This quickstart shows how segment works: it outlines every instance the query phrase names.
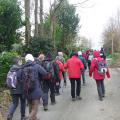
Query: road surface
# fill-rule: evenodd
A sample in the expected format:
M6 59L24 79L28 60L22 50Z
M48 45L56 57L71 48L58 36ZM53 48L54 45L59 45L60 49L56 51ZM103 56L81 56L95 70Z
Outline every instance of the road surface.
M49 110L45 112L43 109L42 105L39 106L39 110L38 115L37 115L40 120L120 120L120 70L116 69L112 69L110 70L111 74L111 78L109 79L105 79L106 96L105 97L103 101L99 101L98 98L97 90L96 89L96 85L95 81L91 78L88 77L88 72L86 72L86 82L87 82L86 86L82 86L81 93L82 100L74 101L76 102L71 101L70 90L70 84L68 80L68 83L67 88L65 88L63 93L59 96L56 97L57 103L57 104L53 106L49 104ZM13 120L20 120L20 115L19 110L18 108L14 116ZM28 113L28 110L27 111Z

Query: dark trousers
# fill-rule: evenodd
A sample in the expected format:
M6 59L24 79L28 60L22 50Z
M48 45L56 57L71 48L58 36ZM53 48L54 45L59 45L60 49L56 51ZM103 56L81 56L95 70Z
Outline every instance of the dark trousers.
M83 82L84 85L85 83L85 70L83 70L81 71L81 75Z
M65 86L67 83L66 72L62 72L64 82Z
M90 71L91 62L92 61L88 60L88 67Z
M60 92L59 93L60 85L60 81L58 82L56 82L55 89L55 93L59 94Z
M26 104L25 100L26 102L25 97L24 99L22 94L12 94L12 102L10 106L8 111L8 115L14 116L13 115L19 103L19 99L20 99L21 105L20 107L21 117L25 117L25 110Z
M43 103L44 107L46 105L48 105L48 93L50 89L50 95L51 103L54 103L55 101L55 83L50 81L44 81L43 86L43 96L42 94Z
M81 82L80 78L70 78L71 86L71 94L72 98L75 98L75 96L80 96L81 88ZM75 90L76 88L76 92L75 94Z
M104 96L105 92L104 84L104 80L96 80L97 87L98 95L100 98Z

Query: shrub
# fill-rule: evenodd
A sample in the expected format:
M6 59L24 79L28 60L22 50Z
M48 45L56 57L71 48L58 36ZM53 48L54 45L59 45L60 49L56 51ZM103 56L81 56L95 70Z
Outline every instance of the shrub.
M10 67L12 64L12 59L16 56L17 56L19 55L15 52L3 52L0 56L0 88L4 86L5 84L7 72L9 71Z

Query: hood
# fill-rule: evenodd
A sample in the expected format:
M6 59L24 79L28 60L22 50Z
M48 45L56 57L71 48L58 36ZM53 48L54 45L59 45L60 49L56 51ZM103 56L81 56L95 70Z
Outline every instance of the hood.
M53 57L51 53L49 52L48 52L45 58L45 61L52 61L53 59Z
M100 57L100 51L94 51L93 54L94 58Z
M21 67L22 66L17 65L13 65L10 69L11 72L19 70Z
M23 64L23 68L26 67L35 65L35 62L29 61L24 65Z
M27 54L25 57L25 61L27 62L28 61L34 61L34 58L32 54Z

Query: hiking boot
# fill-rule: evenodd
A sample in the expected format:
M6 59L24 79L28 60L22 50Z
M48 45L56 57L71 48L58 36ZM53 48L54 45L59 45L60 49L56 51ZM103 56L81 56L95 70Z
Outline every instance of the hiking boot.
M47 111L48 109L48 105L45 105L44 107L44 111Z
M103 98L101 97L98 98L100 99L98 100L103 101Z
M78 100L82 100L82 97L78 96L76 96L77 101Z
M77 99L73 98L72 97L72 101L75 101Z

